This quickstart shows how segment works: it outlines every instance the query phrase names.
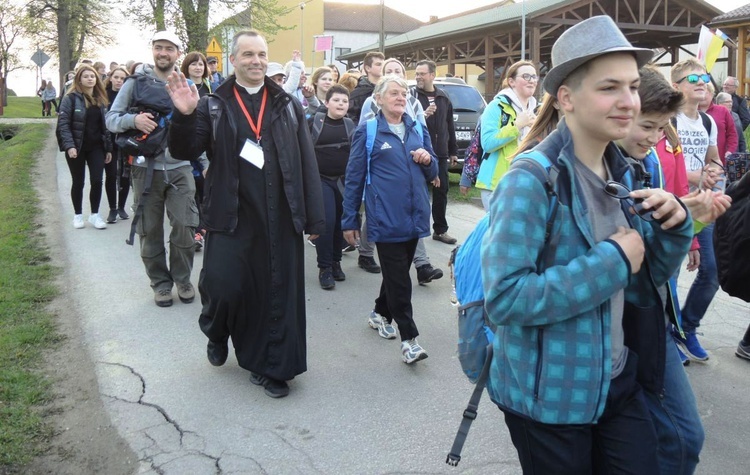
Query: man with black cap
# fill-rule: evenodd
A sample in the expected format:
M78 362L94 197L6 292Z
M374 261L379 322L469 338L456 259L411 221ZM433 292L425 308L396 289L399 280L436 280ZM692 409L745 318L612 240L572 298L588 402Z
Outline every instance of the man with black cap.
M490 206L490 223L481 253L486 312L497 328L488 390L493 401L501 408L525 473L548 474L611 473L658 474L656 432L637 377L658 378L659 358L640 358L625 345L634 335L657 354L665 349L664 308L657 291L679 267L691 244L692 221L678 198L660 189L642 189L630 166L612 142L626 137L641 107L638 94L639 68L652 59L652 51L633 47L609 16L596 16L572 26L559 37L552 48L552 67L544 81L544 90L555 97L564 116L556 130L532 150L519 155L494 192ZM545 173L524 158L549 167Z
M213 56L208 56L207 61L209 68L209 77L211 85L211 91L215 91L218 87L225 79L222 75L218 70L218 61L217 57Z
M135 231L140 235L140 253L154 292L155 303L161 307L172 306L172 287L176 284L179 298L184 303L191 303L196 295L190 280L193 265L195 228L198 224L198 210L194 199L195 185L190 162L173 156L167 146L165 133L162 151L153 157L138 157L133 161L132 178L135 199L138 209L134 218ZM175 69L175 64L181 53L181 43L176 34L161 30L155 34L152 40L153 65L144 64L125 81L106 116L107 127L111 133L122 133L135 128L147 135L166 126L165 122L171 114L172 104L166 89L166 80ZM164 217L165 209L169 216L171 228L169 239L169 262L164 244Z

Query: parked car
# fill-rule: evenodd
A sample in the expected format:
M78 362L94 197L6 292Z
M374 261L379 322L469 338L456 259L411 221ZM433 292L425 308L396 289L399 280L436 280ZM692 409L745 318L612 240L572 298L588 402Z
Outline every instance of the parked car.
M482 95L475 87L468 85L460 78L436 78L433 84L448 95L453 107L456 138L458 149L458 163L448 170L455 173L461 173L463 166L465 151L471 141L473 133L485 107L486 103ZM412 79L409 83L410 87L416 85Z

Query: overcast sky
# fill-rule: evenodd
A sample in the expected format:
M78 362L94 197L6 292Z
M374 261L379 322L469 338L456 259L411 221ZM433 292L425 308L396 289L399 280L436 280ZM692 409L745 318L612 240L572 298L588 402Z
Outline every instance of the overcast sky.
M400 0L384 0L387 6L424 21L428 20L430 16L444 17L490 4L497 3L497 0L412 0L408 1ZM108 48L101 48L93 60L100 60L109 65L110 61L118 61L123 63L130 59L141 61L151 61L148 44L151 34L145 34L140 30L125 22L119 27L121 42ZM26 96L34 95L40 81L35 67L34 69L13 72L8 79L9 87L19 95ZM724 11L728 11L750 3L750 0L706 0L711 4ZM42 78L57 78L57 66L56 59L50 51L46 53L54 57L42 70ZM30 60L28 65L32 65L30 58L35 50L34 45L28 45L21 54L22 58ZM361 3L378 4L380 0L350 0L351 3ZM25 0L10 0L17 3Z

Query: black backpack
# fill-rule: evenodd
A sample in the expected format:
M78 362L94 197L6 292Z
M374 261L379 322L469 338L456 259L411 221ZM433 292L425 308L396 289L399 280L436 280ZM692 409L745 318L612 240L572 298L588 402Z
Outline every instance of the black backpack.
M131 105L127 112L133 114L150 113L158 127L148 134L137 129L131 129L116 135L115 143L124 154L134 156L143 156L147 158L154 158L164 152L167 147L167 134L169 121L172 115L172 102L164 87L164 83L146 74L138 74L127 78L127 80L135 81L131 98Z
M330 147L339 147L343 144L316 145L317 144L325 122L326 112L320 111L316 112L312 120L311 129L312 140L313 144L316 149ZM350 142L356 127L352 119L346 116L343 118L347 136Z
M722 289L731 296L750 302L750 247L750 174L746 174L738 181L733 183L727 187L726 194L732 198L732 206L720 217L716 221L714 226L713 241L719 280Z

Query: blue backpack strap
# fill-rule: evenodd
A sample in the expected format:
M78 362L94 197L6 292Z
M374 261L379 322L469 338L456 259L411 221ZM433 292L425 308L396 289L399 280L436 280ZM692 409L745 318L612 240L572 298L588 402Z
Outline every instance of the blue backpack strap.
M550 160L546 155L536 150L532 150L516 158L512 163L511 168L521 168L533 174L544 186L548 196L550 205L545 228L545 241L547 244L537 260L537 271L541 271L552 266L554 259L556 249L559 243L559 233L553 235L553 228L559 204L559 199L557 191L557 181L559 174L558 168Z
M366 120L366 128L367 134L366 139L367 163L366 184L371 184L370 171L370 164L372 152L377 131L377 117Z

